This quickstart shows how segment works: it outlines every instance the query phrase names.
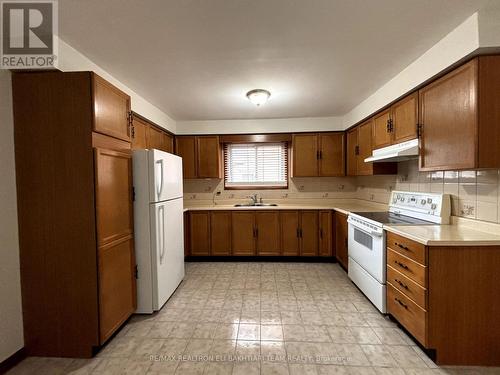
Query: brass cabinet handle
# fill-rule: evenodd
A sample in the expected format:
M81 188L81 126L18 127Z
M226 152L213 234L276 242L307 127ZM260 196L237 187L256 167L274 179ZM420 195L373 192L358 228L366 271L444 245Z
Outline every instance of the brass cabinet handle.
M394 298L396 302L397 302L403 307L406 309L408 309L408 306L405 304L399 299L395 297L396 298Z
M395 282L399 284L399 285L405 289L409 290L408 286L399 280L398 279L394 279Z
M393 262L399 266L404 269L409 270L409 267L406 265L398 261L395 261Z

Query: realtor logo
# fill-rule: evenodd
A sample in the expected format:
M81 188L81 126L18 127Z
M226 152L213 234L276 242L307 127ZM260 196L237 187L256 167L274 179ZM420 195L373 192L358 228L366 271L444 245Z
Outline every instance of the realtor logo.
M4 0L0 2L1 8L1 19L2 23L1 32L1 47L0 66L4 69L25 69L52 68L56 57L57 9L57 4L56 0L39 1L14 1Z

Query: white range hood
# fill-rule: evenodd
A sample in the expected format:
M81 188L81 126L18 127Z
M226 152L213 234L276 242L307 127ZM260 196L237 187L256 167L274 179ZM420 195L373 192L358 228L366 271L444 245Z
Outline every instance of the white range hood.
M381 162L398 161L402 161L416 158L418 157L419 149L418 139L414 139L409 141L374 150L371 157L366 158L364 161L367 162Z

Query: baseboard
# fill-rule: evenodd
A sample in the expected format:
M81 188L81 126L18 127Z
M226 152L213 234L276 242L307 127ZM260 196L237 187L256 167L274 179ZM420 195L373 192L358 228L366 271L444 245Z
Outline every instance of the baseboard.
M184 260L191 262L295 262L318 263L336 263L337 261L335 257L317 257L295 256L186 256Z
M26 354L24 346L23 348L22 348L0 363L0 374L4 374L9 370L15 366L24 359L26 358Z

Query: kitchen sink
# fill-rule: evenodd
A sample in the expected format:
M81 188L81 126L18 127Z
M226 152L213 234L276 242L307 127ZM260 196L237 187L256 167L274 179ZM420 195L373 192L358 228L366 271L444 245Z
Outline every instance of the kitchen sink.
M278 206L277 204L273 203L246 203L244 204L235 204L234 207L273 207Z

